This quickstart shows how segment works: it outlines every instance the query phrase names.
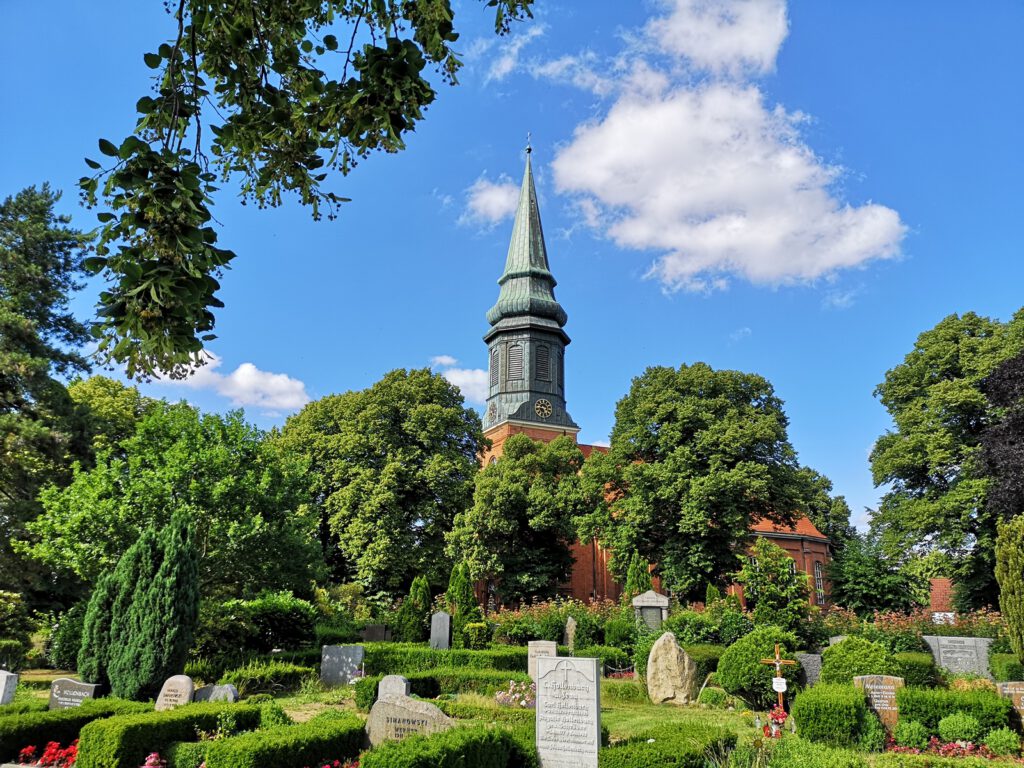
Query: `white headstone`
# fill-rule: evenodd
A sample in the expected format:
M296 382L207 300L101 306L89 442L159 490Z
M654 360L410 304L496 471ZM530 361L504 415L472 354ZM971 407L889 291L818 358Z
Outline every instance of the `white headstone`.
M165 681L156 700L155 711L163 711L172 709L192 702L194 691L194 682L188 675L175 675Z
M537 657L536 727L536 744L541 768L597 768L601 737L600 708L600 659L561 657Z
M12 673L5 670L0 670L0 705L8 704L12 702L15 694L19 678L18 674Z
M557 643L550 641L537 640L528 642L528 672L531 679L536 683L537 677L537 668L536 659L541 656L557 656Z

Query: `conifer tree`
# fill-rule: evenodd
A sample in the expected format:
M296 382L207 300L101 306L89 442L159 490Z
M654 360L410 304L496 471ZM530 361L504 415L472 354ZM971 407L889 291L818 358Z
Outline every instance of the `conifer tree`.
M1018 515L1010 520L999 524L996 546L996 563L995 574L1000 588L999 599L1000 609L1006 622L1011 646L1018 659L1024 660L1024 516Z
M402 604L397 614L395 632L397 640L401 642L421 642L427 639L429 615L431 607L431 598L429 584L425 576L420 575L413 580L408 596Z
M705 595L705 607L709 607L715 603L719 602L722 598L722 592L713 584L709 583L706 588Z
M461 645L466 624L483 620L482 612L473 590L472 581L468 564L463 562L455 565L452 571L448 588L445 596L449 612L452 616L453 638Z
M113 572L107 572L99 581L90 598L84 619L81 643L77 658L77 670L80 676L85 682L107 686L109 682L107 675L111 619L115 588L115 578Z
M628 566L625 585L622 598L625 603L633 598L653 588L653 584L648 563L639 553L634 551Z

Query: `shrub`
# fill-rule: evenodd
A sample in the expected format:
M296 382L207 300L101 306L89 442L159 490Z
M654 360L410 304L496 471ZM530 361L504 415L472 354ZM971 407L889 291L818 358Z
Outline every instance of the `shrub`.
M795 633L805 622L809 614L808 591L808 582L805 574L793 568L793 561L786 551L768 539L758 538L752 546L749 558L735 577L736 581L743 585L748 601L753 603L753 616L755 625L774 625Z
M663 766L673 766L677 768L703 768L710 760L723 759L736 744L736 734L729 730L713 726L694 725L683 729L665 726L641 733L620 744L602 749L599 756L600 768L659 768Z
M435 768L439 766L472 766L476 768L503 768L533 763L533 758L525 754L522 744L507 731L494 729L460 728L428 736L414 735L400 741L387 742L363 754L360 759L360 768Z
M986 747L997 756L1018 756L1020 753L1020 736L1014 731L1007 727L990 730L985 737L983 742Z
M257 706L246 704L197 703L171 710L128 715L90 722L81 729L76 768L137 768L152 751L165 753L173 742L197 740L197 730L212 731L218 729L220 713L229 708L239 729L253 729L260 724L261 709Z
M459 563L453 568L445 595L448 611L452 617L452 634L456 647L462 647L464 643L464 630L466 625L470 623L478 623L484 619L479 604L473 590L473 584L469 567L466 563Z
M868 710L865 715L858 741L858 746L862 751L869 752L881 752L884 748L887 734L885 729L877 715L873 712Z
M938 671L933 658L930 653L918 652L902 652L894 655L896 674L903 678L906 685L914 686L927 687L936 685L938 681Z
M643 630L638 633L633 652L633 664L636 678L646 685L646 670L648 658L652 647L660 635L647 630Z
M20 713L13 717L0 717L0 761L10 761L16 758L20 749L31 744L44 744L50 741L69 743L79 737L79 733L86 724L116 715L143 712L150 709L149 705L108 698L86 701L80 707L49 711Z
M527 671L528 659L528 649L524 647L505 647L483 650L458 649L447 651L432 650L426 646L394 643L365 643L365 667L368 675L385 674L396 674L442 667L463 667L481 669L492 669L522 672Z
M51 634L49 646L47 650L47 658L51 666L56 669L75 669L78 653L81 646L85 615L87 605L83 603L78 603L60 616Z
M631 666L631 659L625 652L618 648L606 646L589 646L585 647L578 647L573 653L574 656L582 658L599 658L606 671L610 671L624 670Z
M853 636L825 649L822 654L821 683L851 683L854 676L869 675L887 675L896 672L896 664L891 654L881 645L859 637Z
M963 712L955 712L942 718L938 725L938 733L941 739L946 742L961 741L976 741L981 732L981 728L977 718Z
M210 742L176 742L170 745L165 753L167 764L171 768L201 768L205 760L206 752Z
M623 602L627 604L635 597L653 588L653 584L650 569L650 565L646 558L634 551L627 566L626 577L622 597Z
M33 623L30 617L21 594L14 592L0 590L0 638L16 641L27 647L33 627Z
M5 705L0 705L0 717L23 714L33 712L43 712L48 710L48 702L44 699L33 698L14 701Z
M720 616L718 629L719 641L723 646L729 646L752 631L754 625L750 617L742 610L727 604L727 607L723 609Z
M255 693L273 693L299 689L303 680L316 674L316 669L278 661L252 661L246 665L226 673L219 680L219 684L233 684L243 696Z
M999 696L996 692L983 690L962 691L905 687L897 691L896 698L900 717L920 722L933 734L938 733L939 721L944 717L957 711L967 713L977 719L983 732L1009 725L1013 706L1009 699Z
M15 672L23 668L27 654L28 645L20 641L11 639L0 639L0 667Z
M991 653L989 659L989 664L991 673L996 681L1001 682L1018 681L1024 679L1024 667L1014 654L1003 654Z
M769 764L770 768L867 768L868 764L864 758L855 752L814 743L800 738L787 736L773 746Z
M709 686L704 688L700 693L698 698L697 703L712 708L724 708L729 705L732 699L723 689Z
M620 648L628 654L632 653L637 634L636 620L620 619L610 619L604 625L604 644L610 646Z
M923 749L928 746L930 734L927 728L917 721L907 720L903 719L898 722L894 734L894 739L897 745L905 747L909 747Z
M205 753L206 768L301 768L312 765L321 765L329 759L342 759L357 756L364 739L364 725L362 719L350 713L338 712L326 712L302 724L266 729L210 742Z
M762 663L760 659L773 657L776 643L780 643L780 651L785 658L796 645L796 640L793 635L777 627L759 627L726 649L719 661L716 673L717 682L728 692L742 698L754 707L766 709L772 705L775 695L770 686L771 669ZM784 667L784 674L791 688L795 687L800 675L799 665Z
M802 738L835 746L854 746L865 721L867 706L863 692L849 685L822 684L804 690L797 695L791 707L791 713L796 722L798 731Z
M471 622L466 624L463 633L465 648L471 650L483 650L487 648L490 641L490 627L484 622Z
M429 637L429 616L431 608L431 597L429 584L425 576L416 576L411 585L409 594L402 603L395 617L394 632L395 639L401 642L423 642Z
M423 698L435 698L441 694L476 693L491 697L499 690L506 688L511 681L530 683L530 678L524 673L515 673L487 670L462 668L464 669L435 669L422 672L410 672L403 675L409 680L412 693ZM363 711L368 711L376 700L378 685L383 675L358 679L354 685L356 706Z
M664 624L661 630L674 633L680 645L705 644L712 644L718 642L718 630L717 623L705 613L687 610L670 617Z
M289 591L272 593L268 592L244 604L244 609L254 630L257 644L256 650L265 653L275 649L296 649L308 644L314 639L314 628L317 615L315 607L307 601L296 597Z
M360 626L346 614L336 614L328 622L317 624L314 628L315 646L318 650L324 645L333 645L354 643L360 641Z
M716 672L722 656L727 649L721 645L688 645L683 648L694 662L697 668L696 678L701 685L709 674Z
M107 668L109 657L110 625L114 602L118 592L117 583L113 572L108 572L100 577L90 597L84 618L81 645L78 653L76 669L85 682L108 685ZM127 610L127 602L122 607Z

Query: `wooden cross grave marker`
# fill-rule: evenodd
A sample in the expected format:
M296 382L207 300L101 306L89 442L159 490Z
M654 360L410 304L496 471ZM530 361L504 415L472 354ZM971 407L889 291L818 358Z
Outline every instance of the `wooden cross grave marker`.
M774 665L775 669L775 678L782 678L782 667L796 665L796 661L781 658L780 643L775 643L775 656L771 659L762 659L760 663L768 665ZM784 709L783 690L777 690L778 694L778 706Z

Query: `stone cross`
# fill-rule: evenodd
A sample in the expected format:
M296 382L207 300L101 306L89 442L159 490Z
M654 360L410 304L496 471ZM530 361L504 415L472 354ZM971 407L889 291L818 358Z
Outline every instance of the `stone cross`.
M774 658L768 659L762 659L760 663L774 666L775 670L774 678L782 678L782 667L796 665L796 661L781 658L780 643L775 643L775 653ZM780 690L776 687L778 695L778 706L784 709L784 702L783 693L785 689Z

